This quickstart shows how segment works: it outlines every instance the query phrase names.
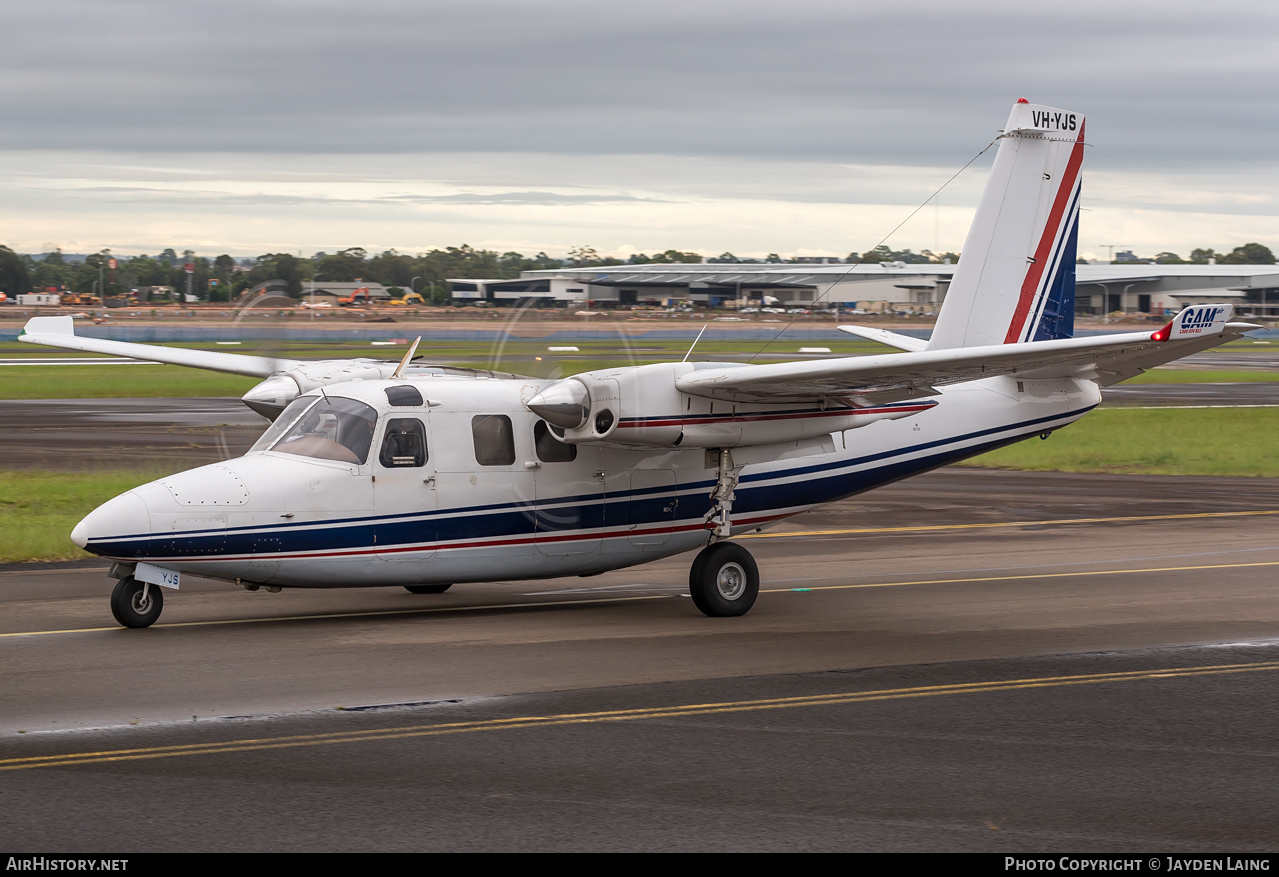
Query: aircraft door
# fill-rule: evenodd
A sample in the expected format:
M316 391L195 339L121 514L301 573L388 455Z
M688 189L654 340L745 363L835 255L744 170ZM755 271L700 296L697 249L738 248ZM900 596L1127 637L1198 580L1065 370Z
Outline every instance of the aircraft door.
M533 458L525 432L526 417L493 411L510 411L510 400L498 394L504 387L486 388L481 381L476 402L483 403L488 392L489 411L432 411L432 430L439 439L436 443L441 511L439 519L439 539L444 548L482 551L485 558L520 558L533 555L532 536L535 528L533 467L527 464Z
M419 562L434 556L438 530L437 518L438 500L435 463L432 458L429 436L429 412L394 412L385 419L377 454L372 461L372 485L375 513L375 538L378 556L389 563Z
M660 548L668 542L671 536L679 501L676 491L676 475L672 469L635 469L630 474L630 491L625 505L628 528L627 536L630 543L643 549Z
M550 556L579 556L599 552L601 544L600 530L604 525L604 502L605 486L602 451L596 447L560 442L540 418L533 425L533 441L536 466L534 470L535 512L535 546L539 554Z

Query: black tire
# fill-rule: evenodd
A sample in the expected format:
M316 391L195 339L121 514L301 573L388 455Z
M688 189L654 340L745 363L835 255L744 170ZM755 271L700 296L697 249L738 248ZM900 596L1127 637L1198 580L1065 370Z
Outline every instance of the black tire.
M728 542L719 542L709 546L699 553L690 570L690 593L695 604L702 613L711 617L732 617L744 615L753 605L758 595L759 583L758 567L750 553L739 545Z
M436 585L426 585L404 586L407 591L413 594L436 594L446 592L451 586L451 584L438 584Z
M131 628L145 628L154 623L160 616L163 606L163 589L155 584L145 588L143 583L132 577L127 577L118 581L111 598L111 607L114 617L121 625ZM142 602L145 590L146 601Z

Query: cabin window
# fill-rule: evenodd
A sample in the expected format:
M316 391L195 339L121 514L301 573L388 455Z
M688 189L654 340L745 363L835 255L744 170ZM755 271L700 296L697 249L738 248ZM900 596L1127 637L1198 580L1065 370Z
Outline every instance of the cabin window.
M534 442L536 455L539 461L546 463L571 462L575 460L577 452L576 445L560 441L550 430L545 421L538 420L534 427Z
M389 404L398 407L419 407L423 405L423 399L418 388L411 385L396 385L386 388L385 392Z
M377 417L376 411L368 405L352 399L321 395L300 417L296 417L276 442L267 447L268 435L264 435L254 447L260 450L270 450L301 456L349 463L362 464L367 461ZM291 411L287 408L280 420Z
M415 418L394 418L387 421L379 458L381 465L386 468L419 467L424 466L428 458L425 429L421 421Z
M512 465L515 461L515 451L513 430L511 419L505 415L477 415L472 418L472 428L476 463L487 466Z

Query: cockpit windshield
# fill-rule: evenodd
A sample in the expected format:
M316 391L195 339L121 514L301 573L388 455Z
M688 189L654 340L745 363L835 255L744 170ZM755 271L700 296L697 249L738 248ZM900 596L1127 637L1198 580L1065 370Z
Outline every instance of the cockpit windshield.
M255 444L252 450L269 450L313 458L359 464L366 463L378 414L370 405L347 398L322 396L298 399L289 405L272 426Z

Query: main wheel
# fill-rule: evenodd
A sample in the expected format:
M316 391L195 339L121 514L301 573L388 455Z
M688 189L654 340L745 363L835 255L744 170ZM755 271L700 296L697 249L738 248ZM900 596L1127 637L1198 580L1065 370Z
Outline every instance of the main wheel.
M163 607L163 593L159 586L152 585L148 587L133 577L127 577L118 581L111 598L111 607L113 615L122 626L133 628L145 628L154 623L160 615Z
M711 617L728 617L744 615L752 606L758 596L759 576L757 565L748 551L739 545L728 542L719 542L709 546L699 553L690 570L690 593L695 604L702 613Z
M407 591L413 594L436 594L446 592L451 586L451 584L438 584L436 585L426 585L404 586Z

